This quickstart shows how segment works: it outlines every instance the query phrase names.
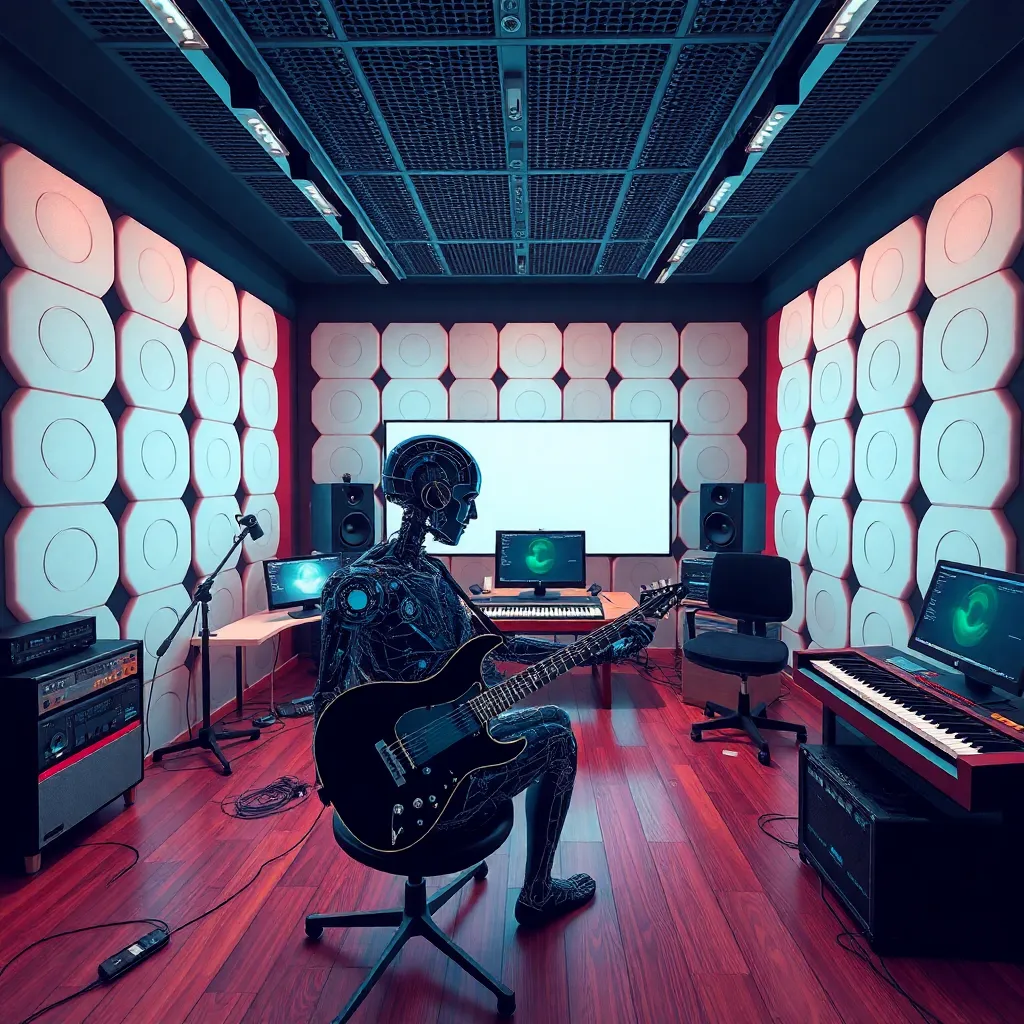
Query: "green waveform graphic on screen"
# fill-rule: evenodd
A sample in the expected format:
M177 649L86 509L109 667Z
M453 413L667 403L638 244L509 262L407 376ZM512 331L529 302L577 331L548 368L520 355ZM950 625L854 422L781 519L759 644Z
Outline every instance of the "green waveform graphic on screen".
M556 552L555 545L549 540L545 538L538 538L531 541L524 559L525 564L530 573L536 574L540 578L548 574L553 567L556 559Z
M981 584L970 590L952 614L952 628L955 641L962 647L969 648L977 646L988 634L996 617L999 602L996 588L989 584Z

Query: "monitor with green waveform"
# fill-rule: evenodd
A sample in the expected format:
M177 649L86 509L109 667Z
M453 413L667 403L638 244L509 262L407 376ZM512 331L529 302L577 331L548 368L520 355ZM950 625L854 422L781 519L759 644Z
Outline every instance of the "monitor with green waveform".
M586 586L585 567L585 536L583 531L535 532L498 531L496 535L495 587L532 585L540 597L547 586L580 587Z

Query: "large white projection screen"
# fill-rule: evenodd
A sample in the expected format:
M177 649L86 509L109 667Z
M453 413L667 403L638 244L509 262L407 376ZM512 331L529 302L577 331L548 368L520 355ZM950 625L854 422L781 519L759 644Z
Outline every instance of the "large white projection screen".
M495 422L393 421L385 423L385 455L402 440L419 435L439 435L461 444L479 461L483 485L477 505L478 518L470 523L456 550L427 537L428 553L493 555L497 530L585 530L587 553L602 555L663 555L671 553L672 424L667 421L499 421ZM398 530L403 510L386 501L386 533Z

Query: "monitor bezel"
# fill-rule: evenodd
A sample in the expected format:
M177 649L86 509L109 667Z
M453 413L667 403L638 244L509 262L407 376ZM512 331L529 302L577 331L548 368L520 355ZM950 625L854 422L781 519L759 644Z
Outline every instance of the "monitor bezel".
M299 556L293 556L286 558L264 559L263 564L263 570L268 611L276 611L299 607L313 607L319 605L322 594L315 599L299 600L294 600L278 603L272 603L269 566L272 563L276 565L298 562L318 561L324 559L341 559L345 553L339 552L326 552L319 555ZM344 567L339 564L339 568Z
M493 586L497 589L521 587L536 587L541 586L547 589L559 587L571 589L582 589L586 587L586 567L587 551L585 530L552 530L516 531L517 530L495 531L494 580ZM536 580L506 580L500 573L500 554L503 536L548 536L556 534L579 534L581 541L583 554L582 563L582 580L556 580L552 579Z
M908 649L926 656L963 674L966 679L981 686L992 687L1021 696L1024 691L1024 664L1015 682L1008 680L1003 676L981 667L945 651L941 651L917 639L918 628L930 602L936 579L941 569L961 570L970 574L992 579L1018 581L1024 588L1024 576L1013 572L946 560L939 560L936 564L908 642Z

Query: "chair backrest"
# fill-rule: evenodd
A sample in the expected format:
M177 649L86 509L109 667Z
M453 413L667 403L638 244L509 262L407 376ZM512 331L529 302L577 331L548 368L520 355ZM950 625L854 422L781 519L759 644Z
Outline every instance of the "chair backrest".
M793 608L792 579L790 562L782 557L758 554L718 552L713 559L707 602L712 611L727 617L754 623L783 622L791 616Z

